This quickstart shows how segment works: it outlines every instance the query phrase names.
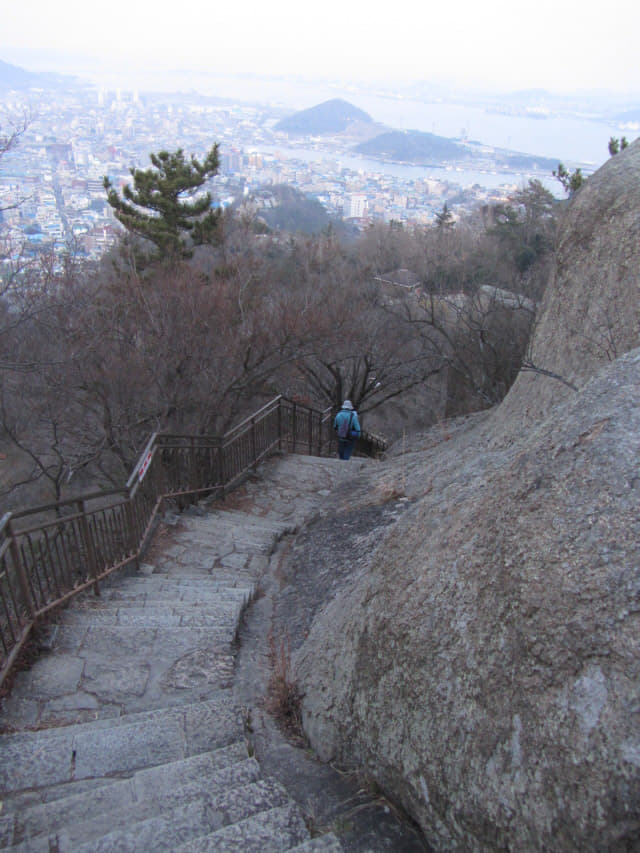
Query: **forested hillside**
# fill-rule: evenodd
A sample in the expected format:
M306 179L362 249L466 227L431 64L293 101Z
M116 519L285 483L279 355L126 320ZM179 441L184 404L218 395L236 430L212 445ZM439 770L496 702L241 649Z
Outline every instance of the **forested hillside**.
M95 485L122 482L150 431L165 429L191 433L219 433L257 405L280 393L320 406L338 406L346 396L354 402L367 428L394 438L405 429L431 424L447 414L487 407L502 399L526 356L528 336L552 257L557 202L537 181L516 193L511 203L482 209L457 223L444 214L430 227L408 229L392 224L374 224L356 239L341 240L331 227L314 236L304 236L258 227L247 209L212 218L201 205L185 204L178 187L181 179L191 186L193 164L176 155L158 156L155 169L133 174L134 188L128 199L108 198L125 227L120 245L96 264L87 264L69 253L62 265L44 254L21 266L11 264L9 246L4 253L0 337L2 381L0 416L4 451L22 459L21 476L2 487L5 507L32 501L36 483L38 498L55 497ZM413 272L418 285L410 290L394 283L394 271L405 268ZM214 158L198 167L215 166Z

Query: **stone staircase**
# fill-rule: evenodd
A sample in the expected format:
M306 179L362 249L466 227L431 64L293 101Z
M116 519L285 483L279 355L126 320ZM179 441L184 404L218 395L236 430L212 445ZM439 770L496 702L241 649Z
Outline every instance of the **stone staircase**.
M335 851L343 849L333 833L311 838L302 811L280 782L264 777L245 737L246 711L234 701L233 684L236 637L243 611L254 596L278 539L291 532L320 505L332 486L354 472L343 462L297 456L268 463L277 473L266 489L263 481L251 496L245 489L243 509L241 497L212 508L186 512L161 530L142 569L118 575L102 587L100 598L87 593L62 612L43 642L47 650L28 671L19 673L0 717L4 733L0 738L0 849L14 851L190 851Z

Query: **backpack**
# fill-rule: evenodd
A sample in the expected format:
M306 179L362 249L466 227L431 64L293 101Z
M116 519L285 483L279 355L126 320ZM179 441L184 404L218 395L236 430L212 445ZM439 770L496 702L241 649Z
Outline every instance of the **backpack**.
M340 439L346 439L350 437L353 414L351 411L348 418L339 418L338 423L337 434Z

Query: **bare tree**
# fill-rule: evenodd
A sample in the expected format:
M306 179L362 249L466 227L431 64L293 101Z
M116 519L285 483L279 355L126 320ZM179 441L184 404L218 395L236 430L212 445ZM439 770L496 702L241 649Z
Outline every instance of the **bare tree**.
M426 380L438 370L423 339L413 335L403 316L391 314L384 309L383 286L373 280L369 268L362 265L339 246L316 241L297 246L290 270L295 282L288 290L294 309L297 349L294 365L299 378L298 387L318 405L337 407L348 397L361 414L372 411Z
M356 245L342 245L333 232L312 239L264 235L249 217L223 217L221 244L196 247L192 258L171 263L149 262L139 271L127 239L96 268L75 264L71 257L61 267L43 255L37 267L13 269L15 301L0 303L0 368L4 369L1 414L5 436L30 464L28 481L48 482L51 495L67 494L90 479L94 484L122 481L151 430L218 434L267 398L283 392L319 405L338 407L348 396L361 413L376 412L376 419L385 421L384 404L417 398L414 410L428 424L439 416L491 405L503 397L521 365L527 367L527 340L536 305L507 247L533 240L547 214L545 198L533 191L511 209L482 213L447 228L405 229L395 225L372 227ZM415 270L422 284L413 292L374 280L397 263ZM502 287L512 276L514 288Z
M0 124L0 158L15 147L30 125L33 121L33 114L28 110L24 110L20 116L10 116L6 117L4 127Z

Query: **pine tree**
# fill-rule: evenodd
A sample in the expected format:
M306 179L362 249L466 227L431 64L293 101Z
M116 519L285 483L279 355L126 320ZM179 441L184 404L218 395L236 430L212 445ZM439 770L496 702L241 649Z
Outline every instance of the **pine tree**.
M149 156L154 168L146 170L130 169L134 185L125 185L121 198L105 175L104 182L108 202L115 212L115 216L127 230L154 243L160 257L190 257L193 246L212 241L219 222L219 213L211 209L211 194L195 195L204 183L217 173L219 165L217 142L211 149L202 163L193 156L187 161L181 148L174 152L163 151Z
M446 200L441 211L435 213L436 227L445 229L453 227L455 223L453 215L449 209Z
M629 144L625 136L623 136L620 140L614 137L610 137L608 145L608 149L610 156L613 156L621 151L627 148Z
M571 173L561 161L558 165L558 169L552 171L553 176L561 183L565 191L571 197L579 190L586 180L580 168L576 169Z

